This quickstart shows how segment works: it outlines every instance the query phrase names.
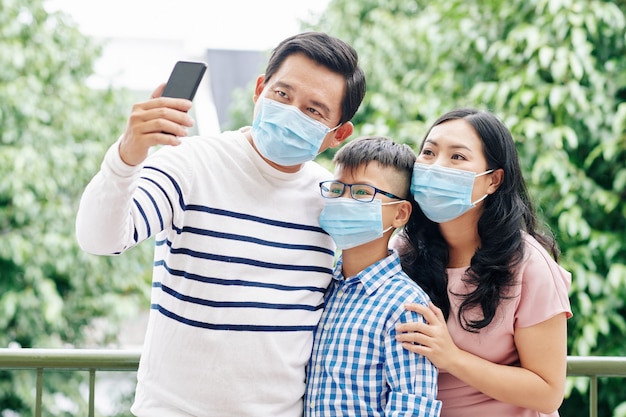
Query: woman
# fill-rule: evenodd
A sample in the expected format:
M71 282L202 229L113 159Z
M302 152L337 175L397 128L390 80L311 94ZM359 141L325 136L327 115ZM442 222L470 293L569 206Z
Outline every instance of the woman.
M434 123L422 144L413 173L412 192L423 214L418 209L398 241L404 268L429 294L436 306L409 305L408 308L423 315L428 323L410 323L398 326L398 338L407 349L426 356L440 369L439 398L443 402L442 416L558 416L558 408L562 402L566 375L567 342L566 321L571 315L568 292L572 276L555 262L559 253L551 235L537 231L537 220L524 183L514 142L508 129L491 113L469 109L460 109L447 113Z

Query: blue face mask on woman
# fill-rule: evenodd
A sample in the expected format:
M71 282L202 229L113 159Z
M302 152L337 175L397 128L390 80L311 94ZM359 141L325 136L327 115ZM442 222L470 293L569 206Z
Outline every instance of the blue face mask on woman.
M319 219L321 227L332 237L339 249L349 249L382 237L384 233L392 229L393 225L383 231L382 210L382 206L400 203L399 201L384 203L379 199L375 199L370 202L362 202L349 198L336 198L326 200Z
M324 138L329 132L338 128L339 126L331 129L322 123L307 116L294 106L288 105L263 97L259 101L258 111L253 123L251 133L254 144L259 152L267 159L281 166L289 166L298 165L314 159L318 153Z
M412 176L411 191L416 201L428 219L437 223L442 223L456 219L474 207L478 203L486 198L488 194L473 202L471 201L474 179L480 176L493 172L492 169L479 174L469 171L419 163L415 163Z

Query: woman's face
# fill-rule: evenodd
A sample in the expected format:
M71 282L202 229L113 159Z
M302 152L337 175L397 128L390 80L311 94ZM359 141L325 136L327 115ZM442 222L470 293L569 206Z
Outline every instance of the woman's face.
M421 151L417 158L417 162L425 164L434 165L468 171L478 174L488 171L487 162L483 150L483 142L471 125L461 118L447 121L432 128L425 140ZM488 193L487 189L491 183L490 175L483 175L475 179L472 196L472 201L476 201Z

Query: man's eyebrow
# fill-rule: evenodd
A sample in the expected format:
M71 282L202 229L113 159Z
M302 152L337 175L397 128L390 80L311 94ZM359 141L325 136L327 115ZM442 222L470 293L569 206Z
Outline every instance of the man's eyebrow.
M283 88L289 90L293 90L293 87L289 84L286 83L282 81L277 81L275 84L275 86Z

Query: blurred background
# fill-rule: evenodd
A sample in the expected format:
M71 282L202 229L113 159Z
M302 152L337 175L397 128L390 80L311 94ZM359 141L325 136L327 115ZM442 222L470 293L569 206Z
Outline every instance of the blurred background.
M114 0L110 1L48 0L44 2L46 10L63 12L74 20L80 32L100 42L103 48L94 64L94 73L86 82L92 88L124 88L133 93L137 100L144 100L161 83L166 81L176 61L181 60L203 61L209 65L209 70L195 99L194 111L203 115L197 119L196 133L207 134L220 131L220 125L228 125L231 121L229 109L231 105L233 90L245 87L264 71L268 52L285 38L301 30L302 21L316 21L326 7L328 0L309 2L301 0L272 0L268 2L249 0L233 0L226 2L199 0L184 0L174 3L170 0Z
M452 107L470 106L494 111L514 133L528 185L546 225L554 231L561 249L560 263L574 275L570 298L575 316L568 322L568 353L573 356L626 356L626 1L574 0L509 0L432 2L423 0L231 1L196 0L156 1L0 0L0 347L77 348L133 348L141 346L148 301L153 246L147 242L118 257L96 257L80 252L74 238L74 219L81 191L98 169L106 148L123 132L132 104L146 99L159 83L165 82L176 60L202 60L210 66L192 107L198 135L251 124L253 82L263 70L269 51L285 37L303 30L321 30L344 39L357 49L368 80L368 93L354 120L356 137L366 134L386 135L417 148L429 124ZM45 416L85 416L84 376L54 372L44 379ZM0 371L0 417L32 416L33 373ZM135 375L118 375L98 379L97 415L127 417ZM621 379L600 379L599 416L626 417L626 386ZM588 378L569 378L561 416L580 416L587 407ZM329 167L333 152L328 150L317 159Z

